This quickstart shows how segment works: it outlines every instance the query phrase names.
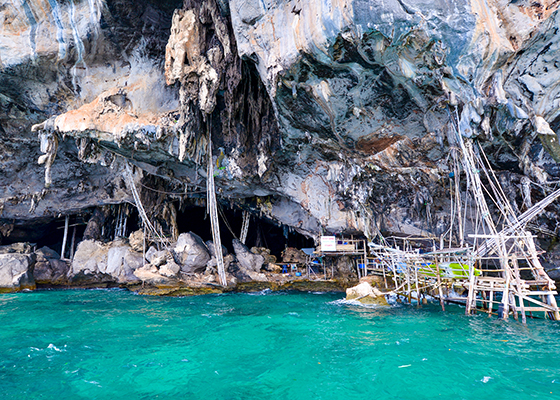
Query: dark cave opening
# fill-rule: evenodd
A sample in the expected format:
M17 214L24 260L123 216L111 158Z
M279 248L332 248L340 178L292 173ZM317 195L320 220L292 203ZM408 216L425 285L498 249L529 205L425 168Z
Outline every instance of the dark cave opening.
M269 248L271 252L280 261L282 251L287 247L305 248L315 246L314 240L298 233L286 226L281 225L269 219L251 215L246 243L248 249L255 246ZM52 219L44 219L34 222L27 221L24 225L16 225L7 237L3 238L1 245L7 245L19 242L27 242L35 244L37 249L46 246L60 254L63 241L65 222L65 216ZM210 219L206 212L206 207L190 205L177 212L177 225L180 233L192 232L198 235L206 242L212 239ZM121 208L117 205L108 206L109 214L103 227L103 241L110 241L117 238L119 215L119 210L126 210L126 228L123 236L128 237L133 232L141 228L138 213L134 206L128 205ZM222 243L231 253L233 250L232 241L235 237L239 238L242 226L243 213L240 209L226 207L220 204L219 220ZM70 215L68 222L69 227L65 251L66 258L70 258L72 241L75 250L79 242L83 240L86 225L92 214L92 209L77 215Z
M299 248L310 247L314 247L314 240L298 233L290 229L286 226L280 226L276 223L268 219L252 215L250 220L246 244L248 248L255 247L265 247L271 250L271 254L276 256L280 260L282 251L287 247L295 247ZM177 219L178 228L180 233L192 231L197 234L205 241L212 240L210 218L206 213L205 207L189 207L182 212L178 212ZM219 213L221 240L223 245L231 252L234 235L239 238L242 226L243 214L241 210L228 208L221 206L221 210Z

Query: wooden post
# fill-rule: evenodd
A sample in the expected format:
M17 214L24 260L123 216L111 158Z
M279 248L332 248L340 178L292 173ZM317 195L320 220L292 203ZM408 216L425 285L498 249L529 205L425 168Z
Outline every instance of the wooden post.
M502 318L505 320L508 319L509 315L509 288L511 276L509 269L509 263L507 259L502 264L505 268L504 274L505 274L506 279L502 297L503 314Z
M417 306L419 307L421 306L420 297L419 281L418 276L418 267L417 269L415 265L414 268L416 285L417 301Z
M516 281L518 301L519 301L519 308L521 312L522 319L522 323L526 324L526 316L524 308L524 301L522 295L522 289L523 291L522 282L520 276L518 262L516 254L512 255L512 262L514 270Z
M411 292L410 273L410 265L408 262L406 265L406 277L407 285L408 303L411 304Z
M471 315L472 311L473 302L476 310L476 294L475 287L476 281L474 273L474 269L472 259L470 256L469 261L469 288L467 300L466 311L465 310L466 315Z
M492 280L491 279L490 283L489 302L488 315L491 316L493 309L494 288L494 281Z
M560 320L560 313L559 313L557 304L556 299L553 294L549 294L548 296L547 294L548 299L547 303L551 305L551 306L555 308L555 311L551 313L552 319L557 321ZM550 286L549 289L550 291Z
M382 268L383 276L385 287L387 289L388 289L388 285L386 277L385 267L385 263L383 261L381 264Z
M65 218L65 224L63 238L61 252L61 257L59 257L63 260L65 259L64 254L65 256L65 249L67 241L69 225L69 217L68 214Z

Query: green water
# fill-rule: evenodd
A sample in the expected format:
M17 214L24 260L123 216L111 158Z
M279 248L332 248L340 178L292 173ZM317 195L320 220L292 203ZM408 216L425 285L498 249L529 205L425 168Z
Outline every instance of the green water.
M282 293L212 295L186 298L163 298L145 297L118 290L41 291L0 296L0 399L375 399L560 399L560 323L532 320L525 326L514 321L504 322L481 315L465 317L462 308L452 306L444 314L434 304L418 309L409 306L365 308L342 304L340 294Z

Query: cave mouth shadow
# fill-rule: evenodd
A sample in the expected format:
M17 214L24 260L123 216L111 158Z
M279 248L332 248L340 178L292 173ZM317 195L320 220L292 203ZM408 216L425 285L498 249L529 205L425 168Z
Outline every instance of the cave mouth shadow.
M287 226L278 224L266 218L251 215L246 242L248 248L255 247L264 247L270 250L272 255L276 256L280 260L282 251L287 247L305 248L306 247L315 247L314 240L294 231ZM190 231L198 235L205 241L212 240L210 217L206 213L206 207L201 207L191 206L177 213L177 225L181 233ZM242 226L243 214L241 210L228 208L222 206L222 211L219 216L220 230L222 244L231 252L233 250L232 243L234 235L239 238Z
M266 247L280 261L282 252L286 247L305 248L315 247L314 240L299 233L285 225L281 225L269 219L251 214L246 243L248 248L257 247ZM17 225L9 237L3 237L1 245L7 245L19 242L27 242L35 244L37 249L46 246L60 254L64 235L65 217L44 219L22 225ZM206 207L190 205L177 212L177 225L179 233L192 232L201 237L205 242L212 240L211 226L210 219L206 212ZM235 237L239 238L241 231L243 216L242 210L237 208L231 208L221 205L219 220L222 244L231 252L233 251L232 241ZM70 255L71 238L76 230L74 250L83 239L87 223L92 213L92 209L81 214L69 215L69 229L67 241L66 258ZM118 214L114 211L105 222L102 241L106 242L117 239L115 232ZM130 206L130 211L126 221L125 238L133 232L141 228L140 219L136 208ZM119 205L114 205L116 211Z

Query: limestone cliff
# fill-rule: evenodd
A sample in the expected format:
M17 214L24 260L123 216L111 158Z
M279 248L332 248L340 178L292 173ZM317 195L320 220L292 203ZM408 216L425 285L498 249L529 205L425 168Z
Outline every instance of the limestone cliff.
M466 0L369 1L231 0L140 1L124 0L54 1L28 0L18 4L0 1L0 147L0 216L5 238L18 232L13 227L52 219L61 214L75 214L96 206L132 200L122 175L128 162L135 166L135 180L146 187L146 179L157 179L159 191L175 193L165 201L199 197L206 187L207 146L213 147L216 186L221 201L258 213L309 236L330 233L359 233L371 237L379 231L440 235L450 229L450 177L454 170L455 129L480 141L514 208L522 209L547 193L560 175L560 152L556 133L560 127L558 2L539 3ZM557 205L536 222L540 231L556 235ZM150 211L155 218L166 207Z

